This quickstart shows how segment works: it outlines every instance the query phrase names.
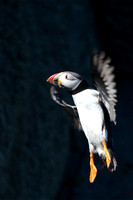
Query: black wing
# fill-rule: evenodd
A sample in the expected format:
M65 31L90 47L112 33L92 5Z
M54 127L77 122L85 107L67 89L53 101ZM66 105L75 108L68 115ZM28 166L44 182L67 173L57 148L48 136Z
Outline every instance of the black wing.
M109 58L105 58L105 53L103 52L101 52L98 56L95 52L92 57L91 73L93 81L97 89L100 93L102 98L102 100L108 111L109 112L110 120L115 122L116 116L115 106L117 101L116 96L117 91L115 87L116 85L115 80L114 82L114 77L115 77L113 73L114 67L112 66L110 66L111 59Z
M76 106L73 106L68 104L60 97L58 92L53 85L50 90L50 93L52 98L56 103L64 108L68 115L70 119L70 120L72 123L74 127L75 128L79 130L82 130L82 127L80 122L79 117Z

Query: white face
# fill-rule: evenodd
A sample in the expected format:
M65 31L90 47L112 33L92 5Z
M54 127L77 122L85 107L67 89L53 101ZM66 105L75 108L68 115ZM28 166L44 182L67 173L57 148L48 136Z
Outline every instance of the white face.
M59 74L58 81L58 86L63 88L69 91L74 91L72 90L76 89L83 79L82 78L79 74L72 72L62 72Z

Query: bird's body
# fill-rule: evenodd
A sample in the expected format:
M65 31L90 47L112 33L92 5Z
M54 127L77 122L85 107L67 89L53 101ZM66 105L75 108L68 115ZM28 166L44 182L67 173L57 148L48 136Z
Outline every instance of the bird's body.
M110 59L104 59L104 53L102 52L101 54L93 56L93 61L91 71L92 76L96 89L90 87L86 80L81 77L78 73L68 71L64 72L57 73L49 77L47 81L56 86L58 86L64 89L71 94L75 105L74 106L67 104L64 100L59 97L58 93L55 89L55 87L51 87L51 96L54 101L65 109L71 121L75 128L79 130L83 130L85 134L88 141L89 146L90 158L90 182L93 182L95 178L97 173L97 169L94 163L94 154L98 152L102 167L107 167L112 172L116 170L117 163L115 158L113 145L112 142L112 138L110 126L110 122L113 121L115 124L116 113L115 115L116 96L116 91L115 87L114 76L112 72L114 68L109 65Z
M76 105L80 120L83 130L88 140L90 147L90 151L96 152L97 150L99 154L103 154L104 155L103 145L102 144L103 140L107 140L107 132L106 130L102 128L104 119L104 114L100 104L99 103L99 92L95 90L91 89L86 89L81 92L74 95L72 95L75 105Z

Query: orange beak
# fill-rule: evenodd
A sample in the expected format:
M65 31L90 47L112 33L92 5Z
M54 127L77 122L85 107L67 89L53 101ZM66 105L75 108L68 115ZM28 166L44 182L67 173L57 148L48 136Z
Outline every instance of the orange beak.
M57 73L51 76L47 79L47 82L49 82L54 85L57 85L58 84L58 80L59 76L56 76L60 74L61 73Z

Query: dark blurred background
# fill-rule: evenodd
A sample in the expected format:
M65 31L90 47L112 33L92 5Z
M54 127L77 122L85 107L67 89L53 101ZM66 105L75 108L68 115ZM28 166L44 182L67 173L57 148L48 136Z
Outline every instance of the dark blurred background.
M53 0L0 0L0 200L81 200L106 199L110 200L115 199L133 199L133 158L132 154L133 148L132 142L133 138L133 123L132 119L133 105L133 96L132 92L133 78L133 8L132 0L76 0L67 0L61 1ZM66 116L63 110L52 101L49 92L50 86L45 80L54 73L66 70L74 71L79 73L89 80L90 74L90 61L91 53L95 48L99 51L104 50L107 56L112 57L112 63L115 67L118 95L117 118L117 126L113 127L113 134L118 164L116 173L109 173L106 169L102 171L97 155L95 160L98 171L98 176L93 184L89 184L89 155L87 142L84 134L73 129Z

